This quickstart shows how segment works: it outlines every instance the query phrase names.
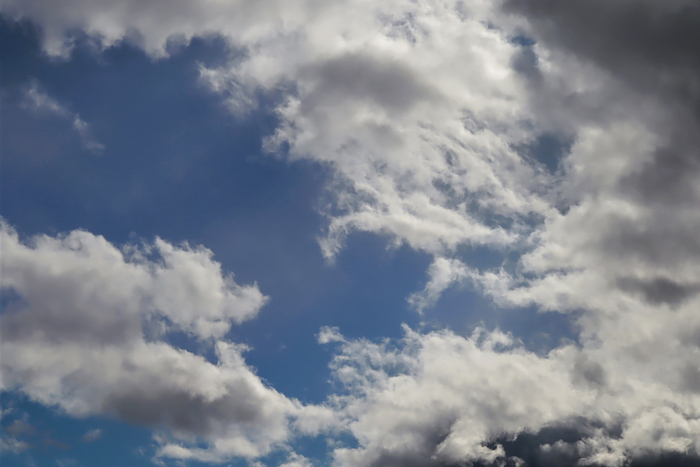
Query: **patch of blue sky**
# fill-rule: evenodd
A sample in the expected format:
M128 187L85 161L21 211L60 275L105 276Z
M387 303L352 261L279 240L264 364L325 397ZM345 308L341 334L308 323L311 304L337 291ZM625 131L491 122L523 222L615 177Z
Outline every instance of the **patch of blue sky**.
M129 465L136 467L152 466L155 452L152 431L146 428L129 425L119 421L103 417L90 417L79 419L63 415L54 408L35 403L16 393L3 392L1 397L3 410L11 409L2 419L3 436L9 436L8 428L18 420L23 420L24 428L15 438L27 444L28 448L18 453L5 451L0 454L0 465L7 467L55 467L62 464L83 467L99 465L106 467ZM99 429L99 436L95 437L86 436L89 432L97 433Z

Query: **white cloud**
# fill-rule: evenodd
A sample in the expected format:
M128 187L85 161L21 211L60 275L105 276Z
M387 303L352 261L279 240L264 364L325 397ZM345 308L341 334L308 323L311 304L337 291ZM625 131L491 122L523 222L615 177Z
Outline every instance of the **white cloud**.
M232 276L223 274L220 264L212 260L212 252L202 247L192 248L187 245L177 247L157 238L152 245L130 246L120 250L101 237L84 231L75 231L60 237L39 236L32 239L29 245L20 242L17 233L7 227L2 228L3 253L3 287L13 289L24 298L19 313L8 315L4 321L9 333L27 338L40 337L47 341L61 340L66 337L79 339L92 337L96 342L121 344L139 339L143 336L143 320L150 322L158 329L162 326L187 332L200 339L222 338L233 323L240 323L254 317L267 299L256 286L241 286L235 283ZM93 313L98 308L103 313Z
M186 2L121 2L118 7L97 2L72 2L60 7L39 1L4 4L7 14L30 17L45 27L45 46L50 53L66 49L65 32L78 27L101 39L104 46L133 35L152 55L164 55L168 38L219 33L246 52L246 56L218 69L201 69L202 79L239 112L250 106L256 90L294 89L277 110L283 124L267 142L269 150L288 145L292 158L309 158L336 168L337 205L321 247L330 259L338 252L348 231L365 230L391 236L394 241L434 253L451 251L461 244L505 245L517 241L519 236L485 220L494 214L522 217L550 209L541 197L542 187L549 185L547 174L518 156L513 147L532 138L524 88L509 64L519 49L502 32L488 25L494 6L488 1L419 4L398 0L379 4L360 1L338 2L223 3L206 1Z
M267 387L243 361L244 347L223 339L231 325L254 317L267 298L254 286L241 286L223 272L208 249L172 245L158 238L152 245L117 248L101 237L80 230L58 237L38 236L23 243L12 229L3 225L0 235L2 242L2 291L11 290L19 298L10 302L2 316L2 389L20 391L39 403L59 407L72 416L108 414L135 424L170 429L159 454L182 458L223 459L234 456L258 457L290 437L290 417L304 416L304 406ZM202 356L175 347L166 340L170 330L181 330L214 346L217 360L214 364ZM186 447L196 436L209 442L208 449ZM92 431L85 436L92 438L100 433Z
M668 348L653 365L643 361L622 342L599 348L591 341L581 347L571 344L560 347L543 356L528 351L510 335L477 329L471 337L465 338L446 331L421 334L409 330L400 345L376 344L361 340L347 342L333 362L334 376L350 390L340 401L348 429L359 442L359 448L335 448L334 457L336 466L452 465L459 462L479 460L489 462L508 457L501 445L487 446L491 442L512 438L522 433L537 433L544 428L560 426L579 430L580 440L574 446L583 464L592 463L619 466L627 459L642 456L650 452L685 452L697 450L700 445L700 427L694 414L698 398L674 387L680 368L668 371L660 366L672 356ZM588 428L580 419L591 421L600 428ZM657 371L666 372L665 379ZM619 426L621 434L613 434Z
M279 466L282 467L312 467L312 464L309 459L301 455L294 453L290 453L286 461Z
M63 105L43 91L36 80L33 80L25 90L25 106L38 113L44 113L60 117L71 121L74 129L77 133L85 149L97 154L101 153L105 149L104 145L95 139L91 132L90 125L81 118L79 114L71 112Z
M345 341L344 337L340 333L338 327L323 327L320 332L318 336L318 344L327 344L333 342L343 342Z
M409 297L408 301L421 315L425 309L434 306L441 294L448 288L454 284L462 282L473 277L466 265L457 259L449 259L441 257L436 257L433 261L428 270L429 279L423 291L414 293Z

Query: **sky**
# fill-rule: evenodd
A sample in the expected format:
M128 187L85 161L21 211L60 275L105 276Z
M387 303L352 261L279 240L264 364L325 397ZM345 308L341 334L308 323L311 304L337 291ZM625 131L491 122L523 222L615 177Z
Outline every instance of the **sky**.
M329 0L7 0L0 4L0 215L0 424L0 464L10 467L171 466L294 467L700 467L700 159L700 4L695 0Z

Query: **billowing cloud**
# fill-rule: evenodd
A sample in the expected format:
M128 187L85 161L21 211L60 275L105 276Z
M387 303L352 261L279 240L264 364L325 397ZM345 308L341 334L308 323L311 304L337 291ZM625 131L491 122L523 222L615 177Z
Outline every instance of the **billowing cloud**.
M322 247L329 259L342 247L344 237L353 230L371 231L434 254L454 250L460 245L491 245L502 247L518 241L518 233L504 229L502 215L517 219L518 227L527 229L527 218L551 209L542 197L550 181L542 166L520 157L514 148L533 141L523 84L510 65L521 48L510 42L508 34L489 25L492 2L418 4L399 0L377 4L342 2L221 3L217 2L121 2L119 7L98 2L67 2L61 7L38 1L5 4L5 14L34 19L44 28L44 45L51 54L71 47L69 32L80 28L107 45L128 37L156 56L166 54L168 40L205 34L221 34L246 54L217 69L202 69L202 80L224 96L231 108L246 109L257 91L291 90L276 110L283 123L265 145L271 152L287 146L291 158L308 158L333 167L337 176L333 186L335 201Z
M556 458L555 451L583 465L619 466L630 460L646 458L650 454L667 452L686 453L698 451L700 440L697 412L697 394L694 389L683 388L687 367L682 363L671 369L660 366L672 358L668 350L653 363L648 353L643 358L621 341L616 347L608 341L602 349L591 344L581 347L571 342L542 356L529 351L509 334L478 329L467 339L447 331L420 334L408 329L403 342L376 344L361 340L344 342L332 365L336 379L348 390L339 403L346 418L347 428L359 442L358 448L337 448L334 452L335 466L459 465L466 461L490 464L507 461L514 465L523 465L511 444L521 435L531 436L557 428L562 438L532 446L541 459ZM576 437L562 436L567 430L575 432Z
M119 418L130 423L168 430L158 455L185 458L221 459L233 456L256 457L285 442L290 434L290 417L303 416L303 407L264 384L242 359L246 347L224 340L231 325L254 317L267 299L255 286L241 286L223 272L209 250L169 244L159 238L152 244L117 248L102 237L80 230L56 237L38 236L22 242L16 232L4 225L0 232L2 243L2 290L11 299L2 315L2 389L20 391L39 403L59 407L67 414L80 417L101 414ZM216 362L168 343L171 331L183 331L207 346L214 346ZM185 444L198 438L208 441L209 447L189 450ZM96 439L100 432L88 432L85 439Z

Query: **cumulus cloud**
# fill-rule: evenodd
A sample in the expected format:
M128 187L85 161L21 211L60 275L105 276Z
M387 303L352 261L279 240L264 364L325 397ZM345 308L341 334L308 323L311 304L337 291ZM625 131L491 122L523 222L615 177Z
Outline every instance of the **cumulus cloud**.
M40 235L22 242L15 231L3 224L0 234L2 250L2 289L11 299L2 315L2 389L21 391L33 400L49 406L56 406L71 416L105 415L117 417L130 423L167 430L158 455L181 458L222 459L234 456L256 457L285 442L290 434L290 417L304 417L304 407L267 386L243 360L244 347L224 340L231 325L254 317L267 299L256 286L241 286L223 272L208 249L173 245L158 238L151 244L116 247L103 238L81 230L54 237ZM216 361L171 345L167 337L173 331L181 331L215 349ZM187 448L188 443L199 438L207 441L208 447ZM98 438L100 431L86 433L85 440ZM15 452L22 446L12 445Z
M339 466L452 465L470 461L519 463L507 448L515 436L536 436L553 427L576 427L576 439L550 439L537 447L541 459L563 459L610 466L664 453L691 454L699 452L700 344L700 157L700 8L696 1L600 0L317 2L100 2L76 0L52 4L37 0L2 3L5 14L33 19L43 27L46 51L64 55L72 44L67 32L80 28L107 46L128 37L154 56L165 56L168 39L218 33L247 53L220 67L201 70L202 80L236 109L250 108L254 92L285 91L276 111L281 125L264 145L271 151L328 165L335 175L328 188L335 194L320 247L332 259L352 230L370 231L434 256L426 287L408 299L420 311L428 310L447 287L468 280L499 305L570 314L578 339L539 356L507 334L481 331L466 339L446 331L422 335L410 330L400 346L346 340L333 328L322 329L318 341L341 346L332 371L349 393L336 399L336 414L306 420L316 430L338 429L339 418L360 447L335 449L335 461ZM158 242L151 247L163 260L153 264L146 252L128 256L87 233L39 241L33 250L5 231L10 253L35 266L8 276L12 286L33 297L3 319L3 346L14 346L9 375L38 400L59 404L72 414L108 412L145 424L166 424L178 433L205 433L217 440L217 451L253 456L287 437L286 417L297 406L261 383L243 363L240 346L217 340L218 364L173 348L157 337L174 327L202 339L221 339L232 322L251 317L263 302L256 288L240 288L222 275L208 253ZM477 245L520 256L513 264L487 269L468 264L459 249ZM211 452L164 442L160 454L183 459L217 460ZM546 134L562 143L550 167L538 159L537 143ZM84 258L108 263L118 281L101 281ZM242 404L228 394L247 393L269 411ZM159 410L162 399L205 416ZM123 377L107 372L106 360L126 369ZM63 357L56 363L36 357L35 350ZM214 278L212 290L194 279L200 275ZM95 360L74 349L98 347ZM109 313L87 314L95 301ZM87 394L83 379L101 382ZM139 391L153 377L154 394ZM91 331L72 334L73 324ZM58 391L67 383L73 392Z
M91 152L98 154L104 150L105 146L94 138L89 124L82 119L78 113L73 113L60 103L45 92L36 80L32 80L29 86L25 88L24 96L25 100L25 106L35 112L42 113L59 117L66 119L72 122L72 126L77 133L84 147Z
M332 364L335 377L349 391L340 401L348 429L360 443L356 448L341 447L334 450L335 466L459 465L464 462L481 462L485 465L507 461L512 465L522 465L513 444L519 436L542 437L533 447L542 463L557 450L571 453L571 464L620 466L631 460L646 458L651 453L667 452L688 453L698 451L697 398L677 389L672 381L661 379L653 373L660 370L618 349L617 360L592 345L579 346L573 343L558 348L543 356L531 352L509 334L478 329L468 338L446 331L422 334L406 329L406 337L399 343L386 342L379 344L358 340L346 342ZM542 433L558 431L555 446L544 441ZM567 430L575 433L575 437L565 436Z

